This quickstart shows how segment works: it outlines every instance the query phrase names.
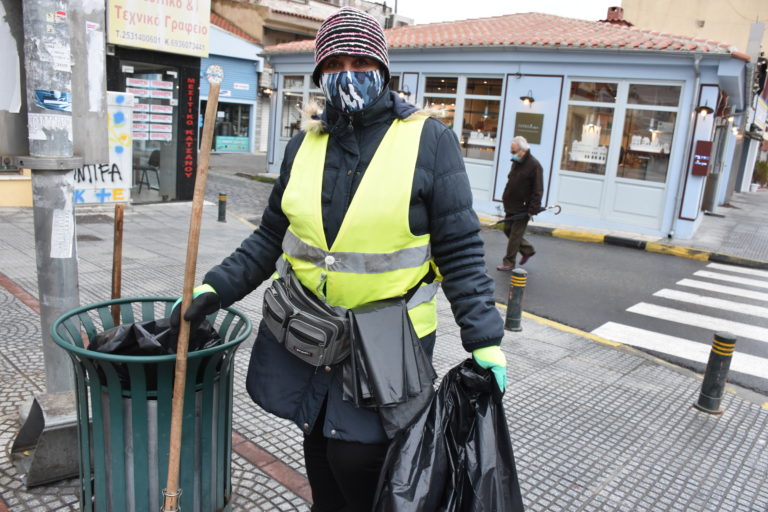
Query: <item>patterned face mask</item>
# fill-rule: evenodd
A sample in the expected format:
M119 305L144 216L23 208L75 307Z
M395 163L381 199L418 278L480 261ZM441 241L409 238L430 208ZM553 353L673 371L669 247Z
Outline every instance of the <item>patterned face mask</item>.
M337 109L346 113L358 112L371 104L380 96L384 86L382 76L379 70L369 71L345 71L334 73L323 73L320 82L320 86L327 100Z

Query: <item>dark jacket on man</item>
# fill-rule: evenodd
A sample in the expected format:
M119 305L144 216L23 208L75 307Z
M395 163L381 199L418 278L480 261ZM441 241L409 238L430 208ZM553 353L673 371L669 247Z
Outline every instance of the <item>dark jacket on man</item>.
M503 324L494 303L494 283L485 271L483 243L479 235L479 222L472 208L472 194L454 132L435 119L428 119L423 127L411 192L409 220L413 235L431 234L431 254L444 278L442 287L451 305L466 351L499 344L503 335ZM328 372L307 365L280 347L262 321L251 358L247 387L254 400L270 412L293 421L306 432L311 430L323 403L327 401L324 429L325 437L368 443L382 442L386 439L375 411L357 408L342 400L341 371L337 366ZM394 119L404 119L418 110L394 93L386 93L371 106L350 116L340 114L327 104L320 118L324 132L329 133L322 189L322 216L327 244L333 243L355 192L378 146ZM273 189L259 227L235 252L206 274L204 280L218 292L223 307L243 298L274 272L288 221L281 208L281 201L295 157L304 137L303 131L288 142L282 164L280 176ZM426 351L431 355L435 334L431 333L422 340Z
M541 203L543 192L543 170L538 160L528 150L520 162L513 161L506 186L502 198L505 214L512 214L524 212L534 215L542 210Z

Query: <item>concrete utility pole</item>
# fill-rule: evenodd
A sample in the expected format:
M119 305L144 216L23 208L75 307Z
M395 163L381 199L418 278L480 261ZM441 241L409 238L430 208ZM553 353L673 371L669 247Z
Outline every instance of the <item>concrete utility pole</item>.
M39 0L23 3L24 47L27 92L29 157L19 157L19 167L32 169L33 202L38 283L47 392L73 391L74 385L72 364L65 352L54 344L49 333L51 324L62 314L79 306L78 271L76 255L74 207L74 169L82 165L82 158L73 157L72 103L70 34L68 1L56 0Z
M45 367L46 393L35 395L26 414L22 411L24 422L12 446L11 457L18 470L25 475L25 483L29 487L78 475L78 454L73 366L66 352L54 344L50 332L51 324L61 315L79 306L78 271L76 255L74 200L74 169L83 165L83 158L73 156L72 98L72 68L70 42L70 10L68 0L36 0L23 3L24 62L26 83L27 117L29 156L15 157L16 167L32 169L33 210L42 342Z

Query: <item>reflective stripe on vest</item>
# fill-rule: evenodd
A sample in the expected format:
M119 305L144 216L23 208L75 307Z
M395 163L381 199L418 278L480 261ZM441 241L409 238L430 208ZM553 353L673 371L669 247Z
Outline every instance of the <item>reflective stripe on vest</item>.
M283 241L284 255L302 284L332 305L352 308L375 301L401 296L420 282L432 264L428 235L415 236L410 232L409 211L412 185L421 133L426 116L406 121L395 120L387 131L363 176L350 204L333 245L328 247L322 223L322 184L328 135L307 133L295 157L290 178L282 199L282 209L291 223ZM409 300L410 313L417 335L422 336L436 329L435 286L423 286L417 293L421 300Z

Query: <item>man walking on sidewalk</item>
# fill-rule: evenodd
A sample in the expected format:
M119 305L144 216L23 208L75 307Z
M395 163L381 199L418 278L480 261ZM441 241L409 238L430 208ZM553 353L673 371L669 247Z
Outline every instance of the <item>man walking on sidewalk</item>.
M506 220L504 224L504 232L508 239L506 254L501 265L496 268L500 271L509 271L515 267L517 253L521 253L520 265L526 263L535 253L534 247L524 238L525 229L530 218L541 211L541 202L543 191L543 172L539 161L531 154L527 140L521 136L515 136L511 143L511 168L502 198L505 213L505 217L516 216L516 218Z

